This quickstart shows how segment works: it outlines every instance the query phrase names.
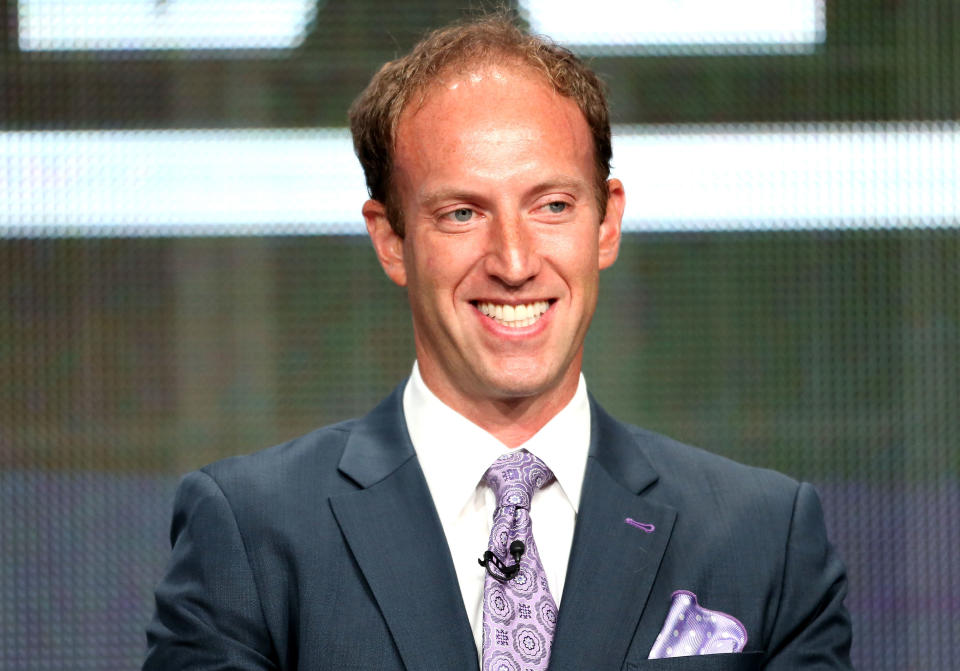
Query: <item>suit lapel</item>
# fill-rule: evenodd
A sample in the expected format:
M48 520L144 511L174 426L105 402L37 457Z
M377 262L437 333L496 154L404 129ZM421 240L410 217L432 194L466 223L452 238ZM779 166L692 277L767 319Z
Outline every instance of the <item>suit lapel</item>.
M627 429L608 415L591 399L592 425L591 447L550 664L551 671L591 668L621 668L634 635L671 534L676 515L672 508L646 500L638 494L658 479L656 473ZM628 523L627 519L654 528L649 532Z
M356 425L349 438L340 463L340 470L360 485L361 489L331 498L330 503L341 530L382 612L406 667L411 670L446 668L469 669L478 667L476 650L447 543L430 494L407 433L402 411L402 385L393 394Z

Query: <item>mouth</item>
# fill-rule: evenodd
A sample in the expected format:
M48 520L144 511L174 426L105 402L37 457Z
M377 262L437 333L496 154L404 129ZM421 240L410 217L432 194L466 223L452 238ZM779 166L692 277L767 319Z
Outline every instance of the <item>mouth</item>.
M522 328L530 326L536 323L550 307L553 301L543 300L518 305L480 301L472 302L479 312L503 326L510 328Z

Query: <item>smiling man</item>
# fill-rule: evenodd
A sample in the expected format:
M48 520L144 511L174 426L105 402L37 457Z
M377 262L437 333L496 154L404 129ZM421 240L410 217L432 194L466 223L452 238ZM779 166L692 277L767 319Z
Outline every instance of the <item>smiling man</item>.
M453 66L400 114L395 133L390 193L403 220L392 224L385 205L376 199L366 202L363 213L380 261L391 280L408 288L419 370L425 385L447 405L512 448L528 439L569 403L578 385L584 340L597 300L599 270L613 264L618 250L625 192L617 179L598 184L594 144L587 121L573 100L558 93L533 66L502 57L457 68Z
M157 589L157 613L148 630L147 669L463 669L502 671L557 669L847 669L851 628L843 603L846 573L826 539L818 498L811 487L774 473L742 466L614 420L589 397L581 370L584 340L596 306L600 272L616 261L626 194L619 180L609 179L610 135L606 103L597 77L571 53L495 17L435 31L406 56L383 66L351 109L351 127L372 198L361 208L377 256L388 278L408 291L417 359L410 378L366 417L322 429L264 452L220 462L185 477L177 496L169 571Z

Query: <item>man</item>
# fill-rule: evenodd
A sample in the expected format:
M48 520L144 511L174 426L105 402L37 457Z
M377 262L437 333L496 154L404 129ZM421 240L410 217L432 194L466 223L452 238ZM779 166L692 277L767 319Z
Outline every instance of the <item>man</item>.
M581 372L584 339L596 305L599 272L617 259L625 197L623 185L609 176L610 138L606 104L597 77L570 53L494 18L436 31L405 57L384 66L351 109L351 126L371 194L362 211L377 256L389 279L408 290L417 358L412 377L366 417L326 428L272 449L209 466L184 478L175 505L171 566L159 586L145 669L471 669L735 669L849 669L850 623L842 602L846 589L844 570L827 541L814 490L775 473L745 467L613 420L588 396Z

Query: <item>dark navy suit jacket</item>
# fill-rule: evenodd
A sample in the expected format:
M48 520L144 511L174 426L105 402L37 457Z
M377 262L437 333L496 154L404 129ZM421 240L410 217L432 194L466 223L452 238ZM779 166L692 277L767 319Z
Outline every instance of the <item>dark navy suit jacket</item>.
M168 570L156 590L157 612L148 629L147 671L202 670L477 670L477 653L442 527L404 423L401 386L366 417L324 428L288 443L252 455L227 459L185 476L177 494L171 534L173 548ZM846 591L845 569L827 541L820 505L813 488L770 471L747 467L614 420L591 399L593 434L550 666L550 670L767 670L848 669L851 623L842 602ZM647 656L667 616L674 590L694 591L704 607L729 613L743 622L750 636L745 653L647 661ZM626 517L656 526L650 534L624 522Z

